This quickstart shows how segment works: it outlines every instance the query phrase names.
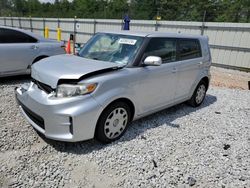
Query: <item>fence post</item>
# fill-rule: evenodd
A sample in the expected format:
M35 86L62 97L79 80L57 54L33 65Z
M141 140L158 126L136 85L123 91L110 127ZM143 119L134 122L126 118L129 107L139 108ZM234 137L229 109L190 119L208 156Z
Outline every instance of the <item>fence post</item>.
M202 22L201 31L201 35L204 35L205 25L205 23L206 19L205 21L206 17L206 11L205 9Z
M73 54L75 54L75 50L76 36L76 23L77 25L76 15L74 18L74 27L73 40Z
M97 23L95 18L94 20L94 29L93 33L95 36L96 30L96 25Z
M31 32L33 32L32 19L30 16L30 28Z
M4 26L6 26L6 17L4 17Z
M13 28L13 19L11 15L11 25Z
M60 19L58 17L57 23L57 27L60 28Z
M155 31L158 31L158 21L156 19L155 26Z
M22 18L18 17L19 23L19 27L22 28L21 19Z
M43 32L45 38L45 19L43 17Z

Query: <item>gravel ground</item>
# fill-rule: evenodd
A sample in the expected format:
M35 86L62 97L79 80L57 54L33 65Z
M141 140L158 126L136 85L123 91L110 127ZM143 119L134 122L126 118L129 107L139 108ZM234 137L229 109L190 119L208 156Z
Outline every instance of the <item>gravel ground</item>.
M211 72L212 76L211 83L212 86L225 87L235 89L249 89L248 82L250 82L250 72L246 72L234 70L221 68L217 67L211 67Z
M125 134L120 140L108 145L103 145L93 140L79 143L65 143L48 140L39 136L26 121L21 114L16 104L14 96L14 88L20 84L28 81L28 77L15 77L14 79L0 80L0 187L99 187L103 188L108 187L214 187L250 187L250 92L246 90L241 90L213 87L209 89L208 94L202 106L196 109L183 104L167 109L132 123Z

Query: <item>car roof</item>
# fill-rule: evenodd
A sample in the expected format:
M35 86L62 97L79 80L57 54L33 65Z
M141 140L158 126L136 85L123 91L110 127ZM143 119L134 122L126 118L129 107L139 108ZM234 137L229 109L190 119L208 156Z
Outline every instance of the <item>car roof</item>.
M134 31L104 31L99 33L106 33L117 34L133 36L146 37L162 37L179 38L193 38L202 39L207 38L207 36L197 35L192 34L176 33L162 32L154 31L150 32Z
M26 34L31 36L31 37L35 38L40 41L44 41L46 39L44 38L43 37L33 33L33 32L26 30L18 28L5 26L0 26L0 28L8 29L18 31Z

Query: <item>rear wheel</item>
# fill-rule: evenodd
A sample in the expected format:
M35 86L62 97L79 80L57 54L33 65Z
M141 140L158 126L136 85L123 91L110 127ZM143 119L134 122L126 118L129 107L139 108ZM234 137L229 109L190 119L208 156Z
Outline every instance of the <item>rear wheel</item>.
M188 102L191 106L196 107L200 106L204 100L206 95L207 88L207 84L203 81L201 81L196 88L191 98Z
M96 130L95 135L96 139L104 143L109 143L118 139L125 133L126 129L131 117L131 114L129 106L126 103L122 102L117 102L113 104L112 104L105 109L101 115L98 121Z

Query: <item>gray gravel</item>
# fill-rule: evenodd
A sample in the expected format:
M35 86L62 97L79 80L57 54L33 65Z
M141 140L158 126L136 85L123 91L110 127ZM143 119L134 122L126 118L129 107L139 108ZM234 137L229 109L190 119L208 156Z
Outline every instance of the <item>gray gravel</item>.
M204 104L200 107L195 109L184 104L179 105L152 115L132 123L127 132L120 140L108 145L103 145L93 140L79 143L65 143L48 140L39 136L26 121L21 114L15 102L14 93L14 88L25 82L29 82L27 77L17 77L0 81L0 187L130 187L232 187L250 187L250 92L246 90L235 90L223 88L210 88Z

